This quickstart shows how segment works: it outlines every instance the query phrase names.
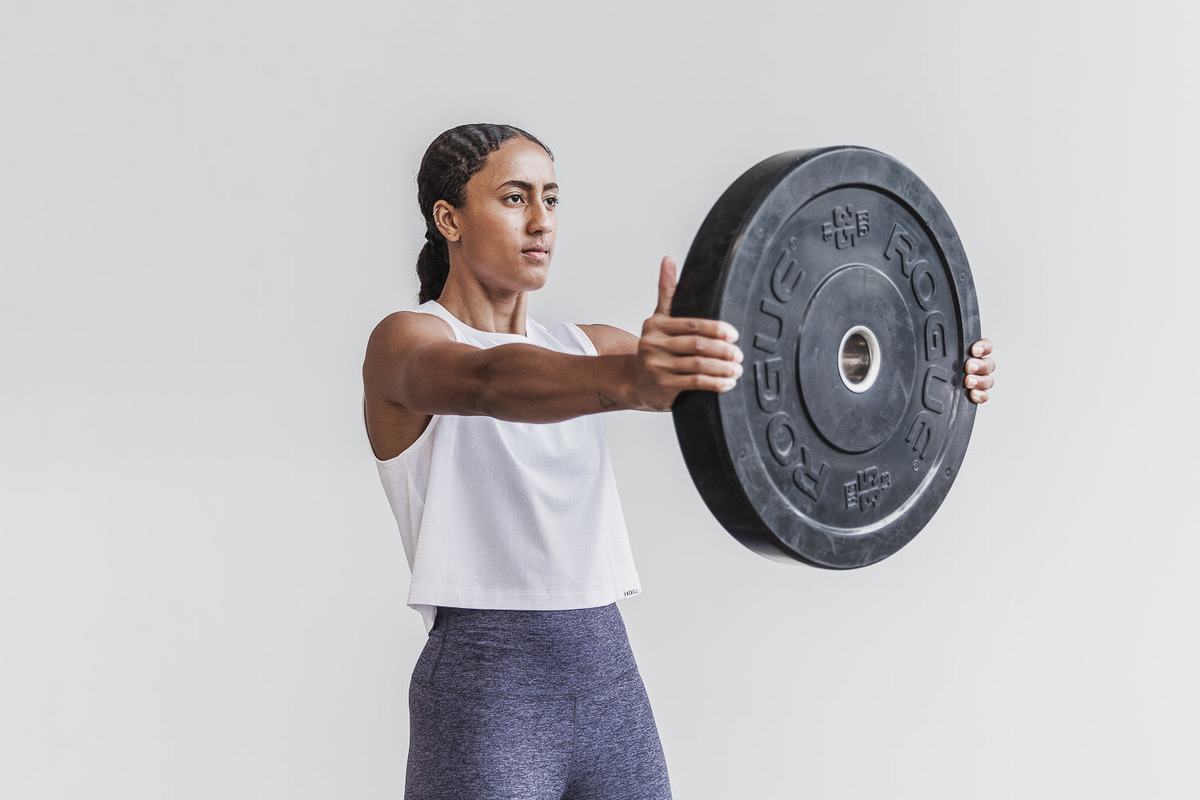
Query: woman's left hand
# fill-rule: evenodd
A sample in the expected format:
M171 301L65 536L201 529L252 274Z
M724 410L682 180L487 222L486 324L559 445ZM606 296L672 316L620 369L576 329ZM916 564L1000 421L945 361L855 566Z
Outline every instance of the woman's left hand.
M993 374L996 369L995 360L989 356L993 351L993 345L989 339L980 339L972 345L971 352L974 357L968 358L965 364L965 370L964 385L968 390L969 399L976 404L982 404L988 400L988 390L992 388L994 384Z

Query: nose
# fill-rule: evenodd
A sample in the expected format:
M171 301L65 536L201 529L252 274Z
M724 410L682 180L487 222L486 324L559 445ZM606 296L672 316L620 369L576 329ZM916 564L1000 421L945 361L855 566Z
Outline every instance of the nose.
M534 234L550 234L553 230L553 219L551 211L544 203L535 203L530 205L529 233Z

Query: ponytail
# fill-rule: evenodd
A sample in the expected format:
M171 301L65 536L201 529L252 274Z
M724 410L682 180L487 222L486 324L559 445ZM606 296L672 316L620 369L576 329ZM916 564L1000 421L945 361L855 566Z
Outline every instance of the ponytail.
M421 285L418 297L418 303L423 303L440 296L449 273L449 263L448 246L440 232L426 233L427 241L418 255L417 272Z

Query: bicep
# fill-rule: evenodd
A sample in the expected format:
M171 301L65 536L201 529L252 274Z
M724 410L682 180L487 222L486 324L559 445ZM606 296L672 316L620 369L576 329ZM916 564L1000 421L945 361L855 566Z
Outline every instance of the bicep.
M605 324L581 324L577 326L585 332L595 347L598 355L630 355L636 353L639 337L618 327Z
M445 321L427 314L396 312L382 320L370 336L363 367L364 389L376 396L409 409L430 414L477 415L487 351L471 345L455 341Z

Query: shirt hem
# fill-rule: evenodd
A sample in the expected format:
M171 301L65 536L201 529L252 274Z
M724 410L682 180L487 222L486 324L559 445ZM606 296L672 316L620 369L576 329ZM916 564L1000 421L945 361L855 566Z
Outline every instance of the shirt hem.
M411 606L420 605L486 609L539 610L561 610L602 605L642 594L640 579L634 578L628 581L599 589L582 591L532 591L492 590L424 585L412 586L406 603Z

